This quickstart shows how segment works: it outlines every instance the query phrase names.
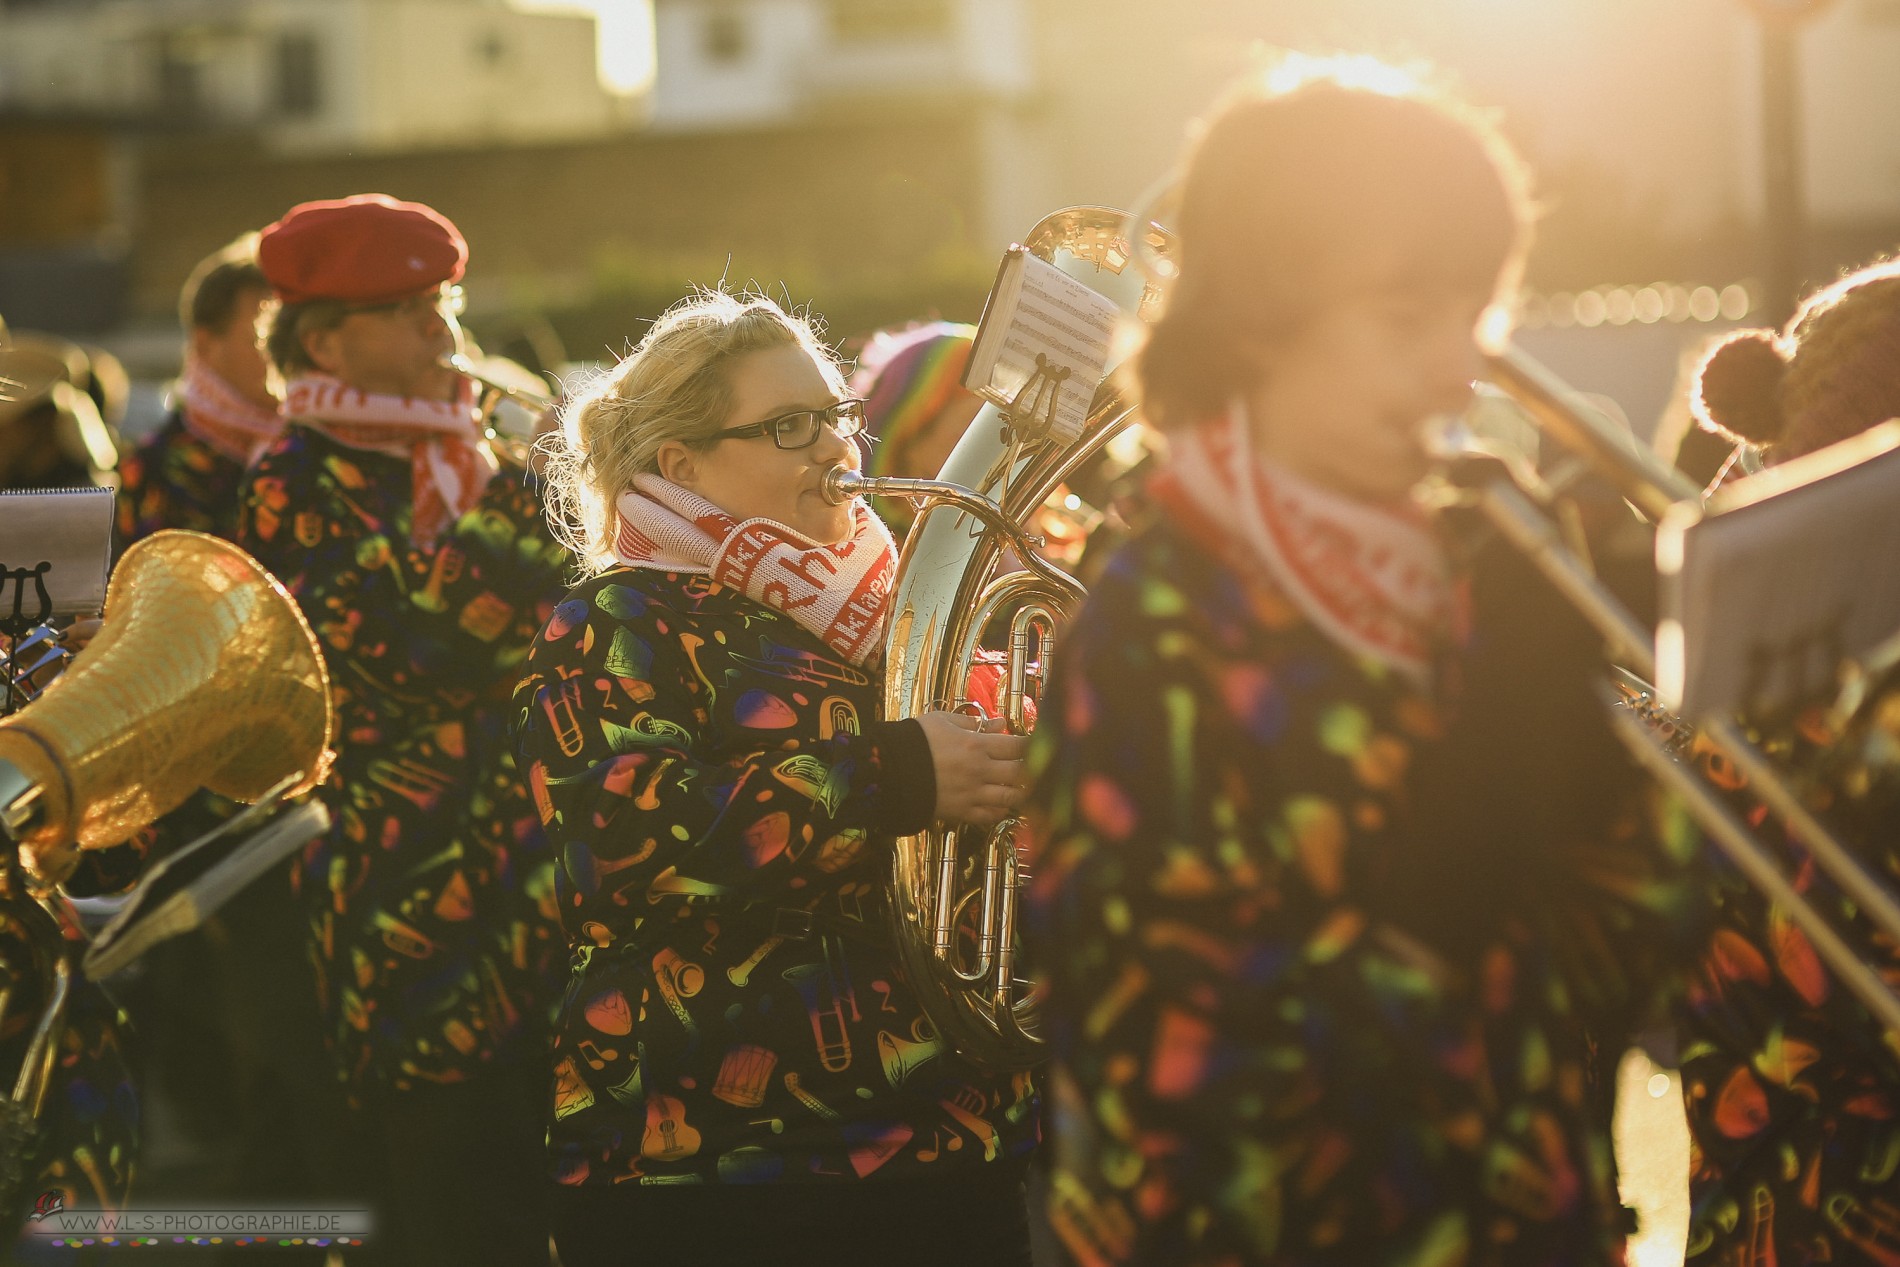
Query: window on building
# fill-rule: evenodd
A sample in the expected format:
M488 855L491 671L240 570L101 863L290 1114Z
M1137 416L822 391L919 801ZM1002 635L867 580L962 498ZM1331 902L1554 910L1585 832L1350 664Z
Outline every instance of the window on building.
M160 50L157 65L157 85L160 110L165 117L174 121L190 121L198 118L203 106L201 73L198 62L169 47Z
M308 32L290 32L279 37L276 50L275 104L279 115L291 117L308 117L316 114L321 106L320 50L316 37Z
M701 31L701 43L704 56L710 61L718 63L737 62L746 59L750 48L750 34L742 13L729 6L714 9L705 15Z
M947 37L953 30L954 0L828 0L827 6L830 28L834 37L841 42L935 39Z

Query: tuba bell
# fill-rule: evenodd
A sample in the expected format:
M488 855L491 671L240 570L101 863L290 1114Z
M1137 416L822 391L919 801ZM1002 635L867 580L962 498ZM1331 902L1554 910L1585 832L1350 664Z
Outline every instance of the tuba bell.
M77 863L78 851L117 845L203 787L234 800L256 801L293 773L299 777L287 796L316 787L328 770L332 727L326 668L316 638L288 592L242 549L207 534L166 530L128 548L108 584L103 629L60 679L21 712L0 722L0 829L15 842L29 878L44 887L63 881Z
M39 1119L54 1085L72 1076L71 1060L107 1061L118 1051L109 1019L73 1013L78 982L54 889L77 865L80 850L117 845L203 787L240 801L308 792L328 771L332 729L327 676L319 645L291 596L249 554L219 538L166 530L129 547L109 583L102 631L63 674L0 726L0 1054L12 1079L0 1081L0 1241L16 1234L50 1140ZM87 1174L102 1203L116 1199L102 1178ZM107 1030L86 1038L86 1025Z
M867 477L837 468L828 475L825 492L836 502L860 494L900 496L920 504L900 556L886 635L884 717L910 717L933 708L972 709L966 689L985 630L1008 624L1009 663L1000 697L1011 733L1028 733L1024 699L1038 693L1052 663L1057 634L1085 597L1083 585L1037 555L1031 521L1055 490L1130 424L1136 413L1111 376L1096 393L1079 436L1065 444L1027 417L989 403L978 413L935 480ZM967 1058L997 1070L1025 1069L1043 1059L1033 1001L1016 969L1016 904L1025 877L1015 842L1021 819L1011 817L987 832L939 826L897 842L888 883L896 955L940 1037ZM1086 206L1057 211L1036 224L1022 248L1116 302L1126 315L1150 320L1158 309L1175 242L1166 229L1109 208ZM1006 553L1013 553L1023 570L1000 571Z

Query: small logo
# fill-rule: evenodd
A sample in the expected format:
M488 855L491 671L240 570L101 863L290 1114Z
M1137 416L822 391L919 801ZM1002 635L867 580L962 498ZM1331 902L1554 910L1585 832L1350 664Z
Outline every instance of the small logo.
M49 1189L43 1192L36 1201L29 1217L34 1222L42 1220L46 1217L63 1212L65 1208L61 1191Z

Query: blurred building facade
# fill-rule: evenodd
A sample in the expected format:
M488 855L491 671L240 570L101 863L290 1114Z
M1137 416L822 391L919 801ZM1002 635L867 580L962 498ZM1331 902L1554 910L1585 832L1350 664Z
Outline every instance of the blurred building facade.
M204 252L304 199L375 189L440 205L471 235L475 303L571 310L600 295L600 323L582 326L581 342L616 346L658 298L691 282L774 283L855 321L882 317L853 297L883 291L893 312L973 318L998 250L1050 208L1080 201L1132 206L1165 182L1193 117L1267 45L1428 58L1472 98L1496 107L1538 168L1545 206L1531 282L1544 292L1603 292L1606 325L1619 325L1616 293L1730 287L1755 269L1760 185L1759 30L1746 0L1278 0L1190 0L650 0L654 82L638 101L605 92L594 75L592 18L467 0L0 0L0 311L23 259L82 249L121 260L125 312L163 314L184 271ZM1900 0L1836 0L1802 34L1811 279L1900 244L1900 43Z
M63 0L53 3L0 3L0 310L27 324L96 327L150 303L137 287L137 260L152 233L170 230L146 215L144 181L164 155L201 148L236 158L266 179L271 163L303 156L405 154L434 150L529 146L614 135L638 123L645 103L608 93L595 76L594 20L581 14L520 12L499 0ZM206 227L221 219L211 207Z

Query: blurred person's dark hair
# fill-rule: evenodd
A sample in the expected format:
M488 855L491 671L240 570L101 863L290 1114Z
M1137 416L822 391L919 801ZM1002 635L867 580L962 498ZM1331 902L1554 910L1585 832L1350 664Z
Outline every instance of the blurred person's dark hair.
M1519 285L1532 217L1528 169L1488 118L1404 70L1365 58L1287 59L1242 82L1202 125L1188 155L1174 220L1180 239L1179 275L1137 361L1146 417L1161 428L1192 426L1259 385L1261 349L1293 333L1325 305L1342 256L1372 243L1399 242L1414 274L1406 283L1474 285L1506 298Z
M1891 257L1857 271L1807 298L1783 330L1747 329L1733 332L1711 351L1699 370L1692 406L1700 423L1730 440L1759 446L1770 463L1799 456L1852 436L1900 414L1900 276L1900 257Z
M267 330L265 341L266 354L274 369L285 378L317 372L319 368L310 358L303 342L307 335L335 328L349 316L352 305L338 300L318 299L292 304L273 299L266 303L260 317Z
M200 261L186 280L180 294L179 313L181 324L188 329L198 328L220 333L225 330L237 311L240 299L248 292L270 292L271 286L257 262L256 254L258 234L252 232L244 235Z

